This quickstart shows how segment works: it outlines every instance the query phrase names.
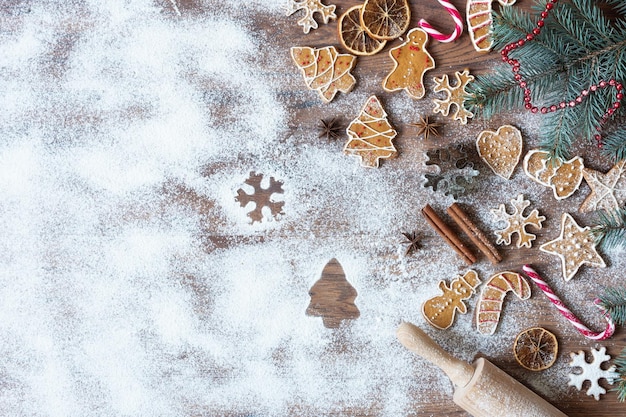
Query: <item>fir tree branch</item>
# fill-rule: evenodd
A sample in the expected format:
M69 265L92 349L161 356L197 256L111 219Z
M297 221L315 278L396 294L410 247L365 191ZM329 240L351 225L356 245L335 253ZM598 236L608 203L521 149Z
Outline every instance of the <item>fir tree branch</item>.
M610 390L617 392L618 400L623 403L626 399L626 348L622 350L622 351L614 361L614 363L616 366L616 371L619 375L619 381L616 386Z
M605 249L611 249L617 247L626 247L626 208L621 208L611 211L598 210L598 224L593 230L597 245Z
M606 288L603 293L598 298L600 305L617 325L624 325L626 322L626 287L617 287L615 288Z
M617 162L623 159L626 159L626 127L621 127L605 137L604 141L604 145L602 149L602 153L610 158L615 162Z

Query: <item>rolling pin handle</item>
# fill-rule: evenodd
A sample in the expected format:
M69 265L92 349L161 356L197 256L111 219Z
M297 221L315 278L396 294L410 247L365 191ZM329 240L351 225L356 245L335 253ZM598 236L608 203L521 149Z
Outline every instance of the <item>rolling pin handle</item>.
M455 385L459 387L464 387L469 383L474 373L474 367L468 363L455 358L445 351L437 344L422 330L418 327L408 322L401 323L396 332L397 337L401 344L408 349L441 368Z

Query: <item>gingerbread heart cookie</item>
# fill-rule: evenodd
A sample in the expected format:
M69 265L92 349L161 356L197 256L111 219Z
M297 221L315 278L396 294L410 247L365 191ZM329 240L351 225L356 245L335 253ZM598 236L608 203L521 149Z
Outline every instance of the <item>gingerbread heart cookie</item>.
M518 163L521 156L522 148L522 139L521 132L513 126L509 125L503 125L496 131L486 130L481 132L478 137L476 144L478 153L495 174L505 179L509 179Z

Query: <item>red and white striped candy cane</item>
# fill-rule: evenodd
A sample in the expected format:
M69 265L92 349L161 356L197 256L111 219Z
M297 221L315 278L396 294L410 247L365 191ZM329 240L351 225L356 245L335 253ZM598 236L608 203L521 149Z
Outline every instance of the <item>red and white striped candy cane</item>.
M443 43L451 42L459 38L463 30L463 21L459 12L453 4L446 0L437 0L446 10L450 15L454 21L455 25L454 31L449 35L445 35L438 31L424 19L420 19L418 25L431 36L435 39Z
M547 283L542 279L532 267L528 265L524 265L523 270L527 276L531 278L534 283L540 288L561 313L565 317L569 320L572 325L582 334L586 337L593 340L604 340L610 338L613 334L615 330L615 325L609 315L599 306L597 298L594 303L600 308L607 322L607 325L604 331L597 333L592 331L583 324L563 303L554 293Z

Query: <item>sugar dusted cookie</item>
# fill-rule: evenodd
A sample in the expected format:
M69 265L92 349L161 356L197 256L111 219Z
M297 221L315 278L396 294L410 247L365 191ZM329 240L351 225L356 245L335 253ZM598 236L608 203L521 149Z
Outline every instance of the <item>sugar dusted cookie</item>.
M386 159L395 157L398 154L392 142L397 133L389 123L387 119L387 115L380 102L376 96L371 96L367 100L358 117L351 122L347 129L347 134L349 138L344 148L344 153L357 156L363 167L378 168L380 159Z
M524 195L520 194L516 199L510 200L514 210L512 214L508 214L504 204L500 204L499 209L492 209L491 211L495 219L501 221L505 221L507 224L506 228L495 232L497 239L496 243L510 245L512 237L516 232L518 235L517 248L525 247L532 248L532 242L536 239L536 235L530 233L526 231L526 227L533 226L540 231L542 227L542 223L546 218L540 215L538 209L533 209L529 215L523 215L524 210L530 205L529 201L524 199Z
M559 256L562 262L562 270L565 281L569 281L583 264L599 267L606 267L605 263L596 250L596 242L591 230L589 227L580 227L572 217L567 213L563 213L561 221L561 235L556 239L540 246L541 251Z
M585 168L583 171L583 175L586 181L592 190L590 195L584 201L580 207L579 212L589 212L602 209L608 211L623 207L626 200L626 160L622 160L615 165L608 173L604 174L597 171Z
M523 167L526 175L541 185L552 188L554 196L558 201L567 198L577 191L582 181L583 177L584 163L582 158L578 156L566 161L556 158L549 160L549 153L538 149L535 149L528 152L523 161Z
M428 36L426 32L419 28L414 28L407 34L408 40L401 45L389 51L390 56L394 62L394 69L388 74L383 83L383 88L387 91L391 92L404 89L411 98L420 99L425 95L425 89L423 83L424 73L428 70L435 68L435 61L426 49L426 45L428 40Z
M332 101L338 91L345 93L349 93L357 82L350 72L353 68L356 62L356 57L349 54L339 54L333 46L329 46L322 48L300 47L291 47L291 53L292 59L301 70L306 84L309 89L318 91L322 99L326 103Z
M457 310L461 314L467 313L467 307L464 302L472 296L475 292L476 287L481 283L477 273L472 270L468 270L462 277L457 275L452 281L449 286L443 281L439 281L439 288L443 294L434 297L426 301L422 307L422 312L425 318L430 324L439 329L447 329L453 324Z
M492 35L492 0L468 0L466 8L467 23L471 41L476 51L481 52L489 52L493 44ZM498 0L501 5L508 6L514 4L516 0Z
M456 110L453 116L453 120L459 120L461 124L466 125L468 118L471 118L475 115L464 107L465 98L468 94L465 89L468 84L475 79L469 72L466 68L464 72L455 72L456 84L451 86L447 73L440 78L434 77L435 87L432 89L436 92L445 92L447 97L444 99L434 99L435 107L433 111L435 113L439 112L447 117L451 109L452 105L456 105Z
M509 125L503 125L496 132L489 130L482 131L478 136L476 144L479 155L492 170L497 175L505 179L509 179L518 163L521 156L522 148L522 136L520 131L516 128Z

